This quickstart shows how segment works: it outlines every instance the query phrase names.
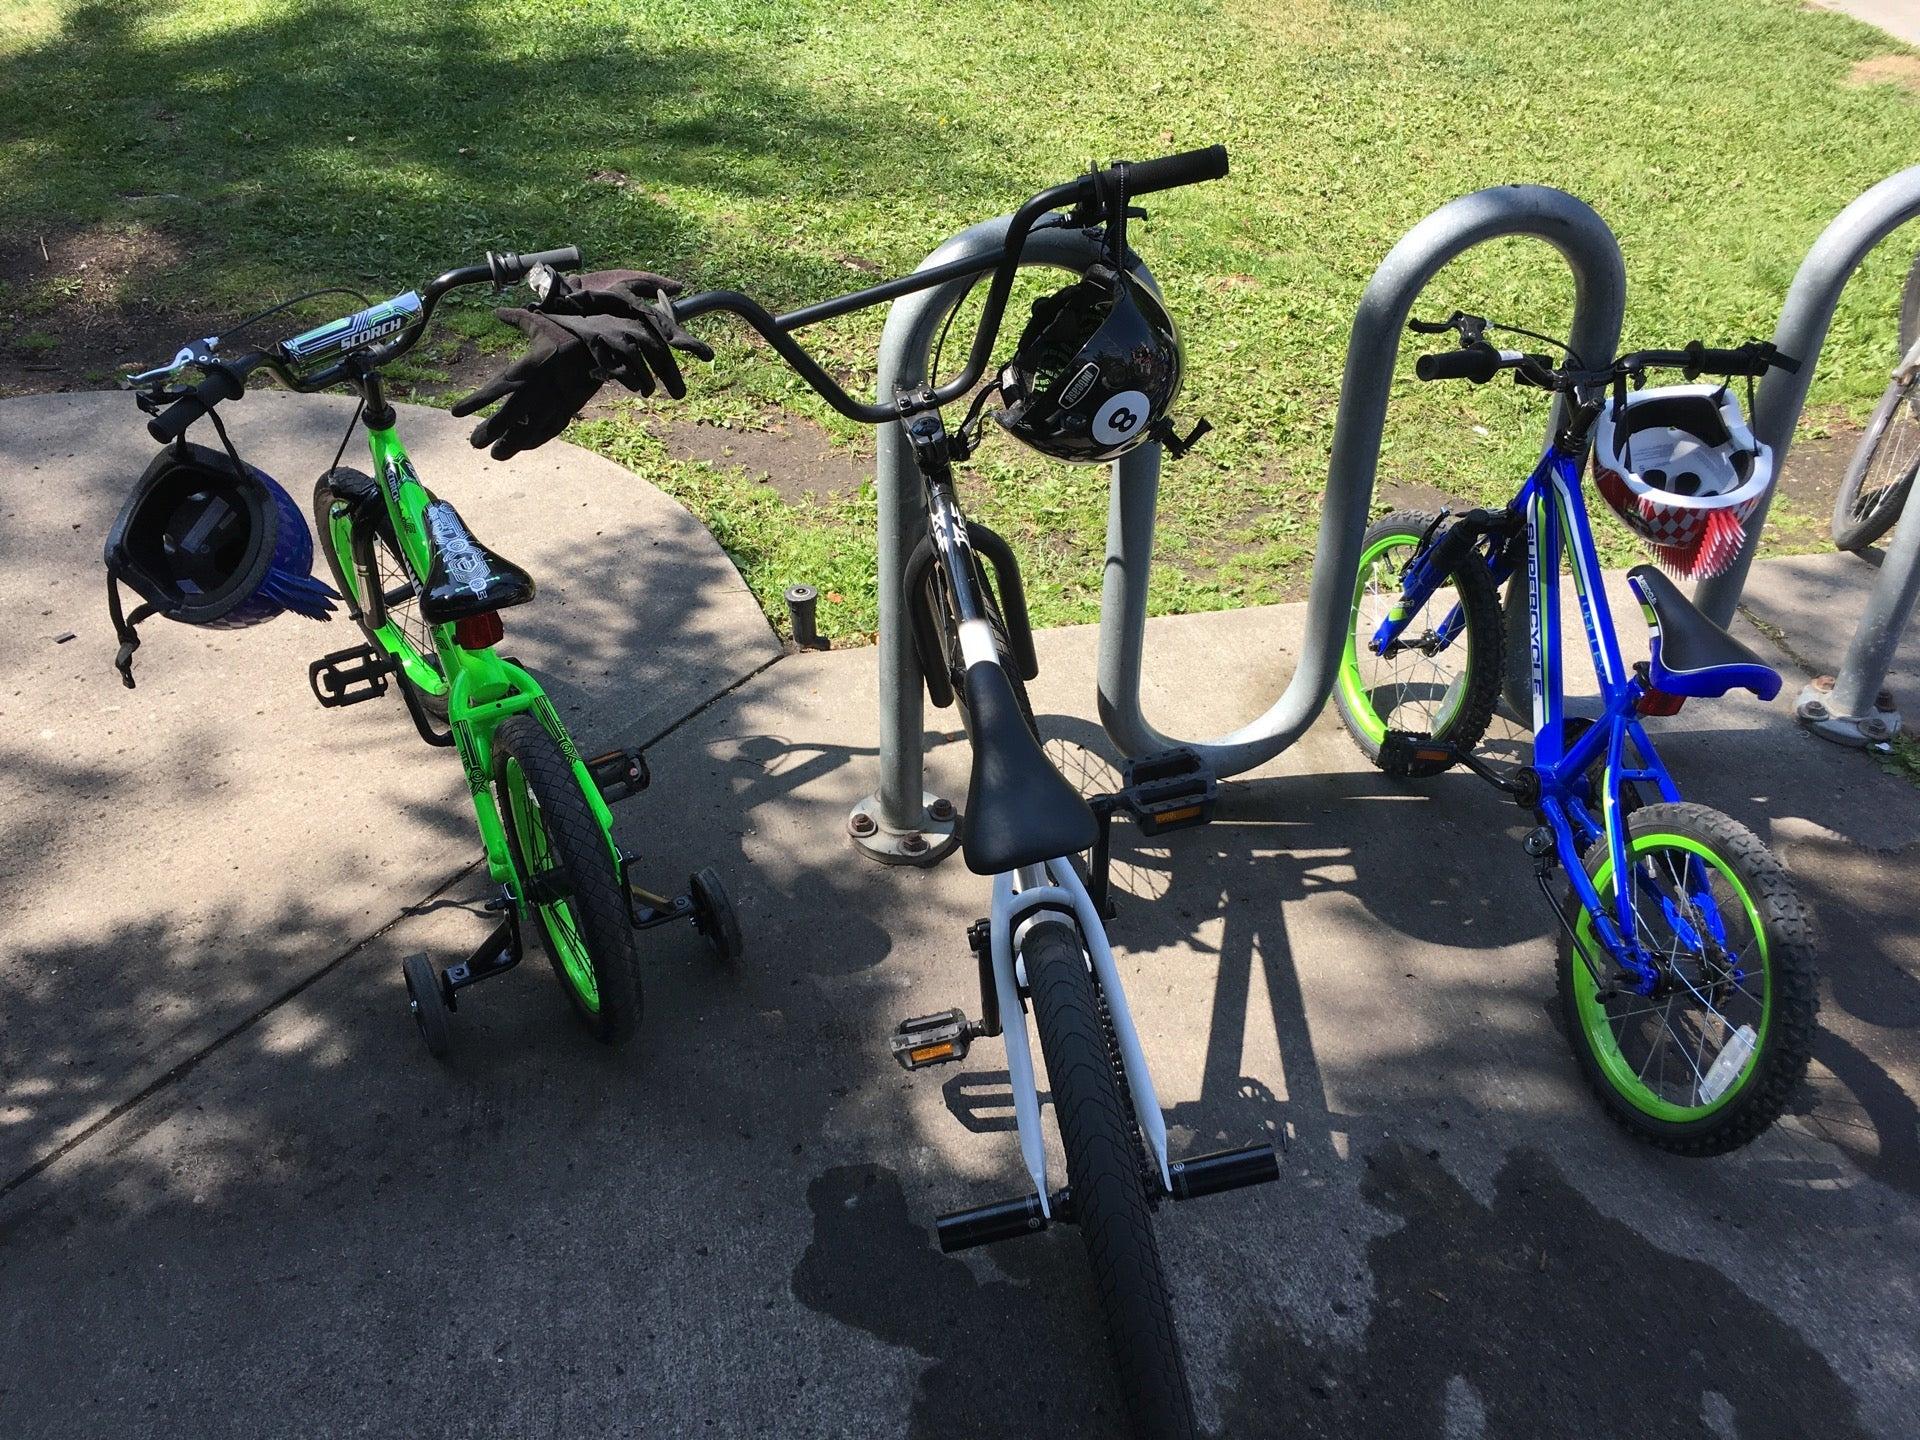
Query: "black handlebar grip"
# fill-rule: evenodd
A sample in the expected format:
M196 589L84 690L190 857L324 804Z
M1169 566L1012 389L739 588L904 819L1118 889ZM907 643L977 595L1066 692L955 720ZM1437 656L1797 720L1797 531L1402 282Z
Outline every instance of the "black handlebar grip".
M1684 352L1689 370L1726 376L1761 376L1769 367L1771 362L1765 354L1754 349L1745 347L1731 349L1710 347L1696 341L1689 344Z
M1469 379L1476 383L1484 383L1492 379L1500 368L1500 354L1489 347L1468 347L1446 352L1419 356L1414 370L1421 381L1435 381L1451 379Z
M244 392L244 385L225 369L215 369L189 393L183 396L161 414L150 419L147 426L150 437L162 444L169 444L179 439L193 422L210 412L214 405L225 399L235 398Z
M502 287L523 279L534 266L545 265L556 270L577 270L583 261L577 246L567 246L562 248L520 255L509 252L502 254L488 253L488 263L494 285Z
M1225 178L1229 173L1229 157L1225 145L1216 144L1202 149L1128 165L1127 188L1129 195L1140 195Z
M578 270L582 264L582 256L577 246L567 246L556 249L538 252L520 257L522 266L529 271L537 265L545 265L555 270L566 271Z

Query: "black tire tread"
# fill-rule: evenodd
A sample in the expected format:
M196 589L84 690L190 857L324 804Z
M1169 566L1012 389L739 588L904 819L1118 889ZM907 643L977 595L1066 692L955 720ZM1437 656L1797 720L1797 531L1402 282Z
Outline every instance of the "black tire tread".
M601 1043L618 1044L632 1036L643 1014L643 990L639 972L639 955L615 868L608 854L598 819L581 792L573 769L558 745L534 716L521 712L501 722L493 737L496 796L516 869L525 872L505 790L505 761L510 756L519 762L528 788L537 800L559 867L565 872L573 903L593 965L600 1006L597 1014L582 1007L537 914L528 916L528 926L538 932L562 987L583 1022Z
M1489 569L1472 559L1451 575L1465 611L1468 653L1467 694L1458 718L1444 737L1415 737L1442 739L1461 751L1471 751L1485 734L1501 694L1506 633L1497 590ZM1402 534L1416 540L1432 523L1433 515L1400 510L1382 517L1367 528L1362 544L1363 553L1386 538ZM1354 743L1372 764L1379 766L1381 747L1371 741L1347 706L1336 683L1333 694L1335 708ZM1411 770L1414 778L1432 777L1452 767L1449 761L1416 761Z
M1728 815L1693 802L1655 802L1633 811L1628 820L1630 837L1651 829L1682 834L1706 844L1728 863L1752 895L1769 939L1773 1016L1759 1069L1736 1102L1709 1117L1679 1124L1657 1120L1633 1108L1609 1084L1582 1037L1572 986L1573 966L1583 965L1564 929L1560 930L1557 975L1558 999L1580 1069L1610 1117L1638 1139L1672 1153L1693 1157L1717 1156L1744 1147L1777 1121L1806 1072L1814 1039L1818 1008L1815 939L1811 919L1783 865L1754 833ZM1583 861L1591 877L1607 857L1606 840L1601 836ZM1573 914L1577 905L1567 887L1567 914Z
M1064 923L1042 923L1029 932L1022 946L1036 1022L1064 1147L1077 1224L1085 1244L1127 1408L1140 1434L1155 1440L1185 1440L1198 1434L1167 1287L1155 1238L1127 1102L1118 1084L1098 1011L1098 998L1076 933Z

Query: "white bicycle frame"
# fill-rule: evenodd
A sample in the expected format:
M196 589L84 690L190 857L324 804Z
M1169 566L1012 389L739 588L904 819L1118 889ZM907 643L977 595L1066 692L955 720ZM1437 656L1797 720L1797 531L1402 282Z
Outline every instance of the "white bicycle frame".
M1164 1119L1101 918L1074 866L1064 858L994 877L990 923L991 957L1021 1151L1044 1215L1052 1219L1044 1140L1040 1126L1040 1105L1022 995L1024 976L1015 943L1038 912L1071 912L1094 978L1106 999L1136 1120L1167 1193L1172 1191Z

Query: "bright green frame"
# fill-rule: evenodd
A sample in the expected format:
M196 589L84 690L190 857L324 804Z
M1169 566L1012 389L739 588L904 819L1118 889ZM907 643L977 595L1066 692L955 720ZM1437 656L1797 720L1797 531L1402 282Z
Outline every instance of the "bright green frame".
M493 785L493 736L499 724L513 714L531 711L571 764L577 784L596 817L612 860L620 864L611 811L541 685L527 670L489 649L469 649L457 643L453 624L431 627L434 659L424 656L392 621L372 632L379 647L400 666L408 681L424 693L447 696L447 721L464 769L492 880L507 885L524 913L534 913L523 877L515 871ZM422 485L394 427L369 428L368 439L374 474L406 564L417 585L430 569L431 553L424 513L434 496ZM360 605L360 576L353 558L349 519L340 506L330 513L332 534L321 537L341 559L353 604Z

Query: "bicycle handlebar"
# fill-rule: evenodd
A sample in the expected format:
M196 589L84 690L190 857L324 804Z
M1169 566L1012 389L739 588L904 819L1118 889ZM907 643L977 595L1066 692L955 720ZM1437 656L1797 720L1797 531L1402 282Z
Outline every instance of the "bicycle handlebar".
M1472 339L1456 350L1417 357L1415 365L1416 378L1426 382L1465 378L1477 384L1486 383L1500 370L1516 370L1516 383L1569 393L1641 376L1650 368L1680 369L1689 380L1705 374L1723 377L1759 377L1772 367L1795 373L1801 362L1778 351L1771 343L1754 341L1734 348L1713 348L1696 339L1682 349L1649 349L1622 355L1602 370L1554 367L1546 357L1496 349L1483 341ZM1409 328L1421 334L1456 328L1462 319L1484 329L1485 322L1477 317L1463 317L1458 312L1446 322L1409 321Z
M326 390L361 371L374 369L407 352L422 336L438 302L448 291L467 285L489 283L500 289L523 278L538 264L561 270L577 270L583 261L577 246L521 254L489 252L484 263L445 271L418 292L410 292L267 348L226 357L217 356L218 337L208 340L194 361L208 372L202 380L147 423L148 434L164 445L178 440L192 424L222 402L242 396L247 375L265 367L288 389L308 393ZM302 370L290 346L296 341L318 336L337 327L341 331L332 362L317 370ZM375 315L386 320L385 330L362 323ZM381 333L392 333L394 323L402 327L388 339L377 339ZM396 318L417 307L417 319Z
M208 413L219 402L237 397L244 391L244 376L264 361L264 356L257 354L242 358L256 363L223 364L165 410L148 421L147 428L151 437L163 445L179 439L192 423Z
M1071 207L1083 223L1093 223L1083 213L1120 191L1121 162L1035 194L1013 214L1000 248L955 260L777 316L753 298L737 291L707 291L673 302L674 315L683 323L718 310L736 315L759 333L811 388L844 417L873 426L946 405L970 391L985 373L1029 232L1046 224L1049 213ZM991 271L993 278L963 374L908 405L856 401L792 336L794 330L960 279L977 277ZM1124 187L1128 197L1152 193L1226 177L1230 162L1225 146L1213 146L1125 166ZM1050 223L1072 223L1065 215Z
M1225 145L1214 145L1153 160L1128 165L1126 175L1127 191L1132 195L1153 193L1224 178L1229 174L1229 158ZM1116 168L1109 165L1108 174Z
M1480 384L1490 381L1502 368L1510 368L1524 358L1517 352L1503 352L1483 344L1463 347L1452 351L1420 356L1416 361L1416 375L1422 382L1461 378Z

